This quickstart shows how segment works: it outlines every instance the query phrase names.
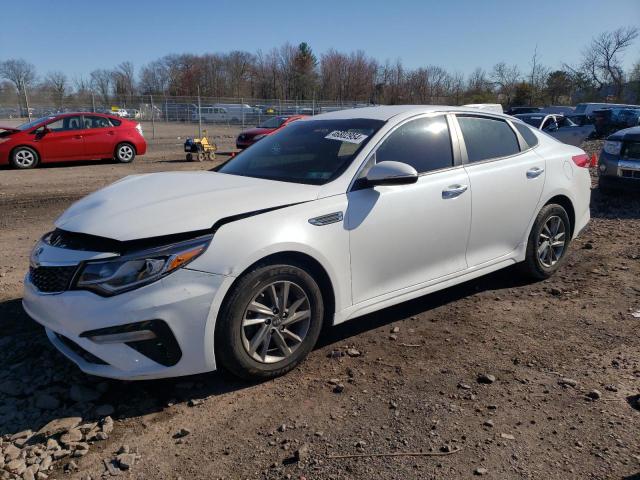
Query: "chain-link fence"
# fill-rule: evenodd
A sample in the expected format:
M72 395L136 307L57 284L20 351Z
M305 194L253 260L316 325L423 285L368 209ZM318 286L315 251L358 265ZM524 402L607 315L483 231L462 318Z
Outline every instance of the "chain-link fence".
M295 115L311 115L350 108L370 106L362 102L335 102L308 100L303 101L272 99L147 95L125 96L118 98L90 93L69 95L56 99L54 95L38 93L16 96L0 97L0 119L15 119L19 118L32 119L68 112L89 112L108 113L125 118L149 122L153 125L157 122L177 122L197 124L201 129L205 124L233 125L244 128L260 125L274 116Z

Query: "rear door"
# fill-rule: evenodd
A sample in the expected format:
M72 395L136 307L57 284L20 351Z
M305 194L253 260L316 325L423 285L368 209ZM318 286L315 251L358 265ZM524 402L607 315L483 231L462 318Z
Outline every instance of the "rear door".
M82 116L78 115L62 117L45 124L49 131L43 134L36 134L36 141L44 160L73 160L85 158L84 143L84 134L82 126Z
M535 214L545 181L545 162L516 132L509 122L502 118L477 115L468 115L458 114L457 119L462 139L461 148L465 169L469 176L472 207L472 219L466 258L470 268L494 261L510 254L518 247L525 237L530 222Z
M116 142L116 133L115 128L112 124L111 120L107 117L96 115L83 115L85 155L88 159L101 158L110 158L113 156Z

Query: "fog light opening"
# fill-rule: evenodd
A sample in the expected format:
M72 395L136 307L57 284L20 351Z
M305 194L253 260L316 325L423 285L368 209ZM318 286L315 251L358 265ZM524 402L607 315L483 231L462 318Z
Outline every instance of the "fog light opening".
M136 331L119 333L102 335L89 336L88 338L92 341L98 344L106 344L123 343L150 340L157 338L156 333L150 330L140 330Z

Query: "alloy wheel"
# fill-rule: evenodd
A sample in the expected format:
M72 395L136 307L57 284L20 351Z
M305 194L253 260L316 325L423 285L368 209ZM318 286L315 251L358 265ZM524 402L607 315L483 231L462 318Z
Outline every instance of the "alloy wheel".
M132 159L134 154L133 150L130 146L126 145L122 145L118 150L118 156L120 160L124 161L128 161Z
M561 217L555 215L549 217L540 231L537 244L537 252L540 263L545 267L549 268L554 266L561 258L564 252L566 244L566 228L565 223Z
M241 329L243 346L248 354L255 360L262 363L274 363L288 358L300 347L308 333L311 320L311 308L309 298L303 289L294 282L280 280L269 284L261 289L246 308L243 317Z
M29 150L20 150L15 153L14 159L17 165L22 168L27 168L33 166L36 160L34 153Z

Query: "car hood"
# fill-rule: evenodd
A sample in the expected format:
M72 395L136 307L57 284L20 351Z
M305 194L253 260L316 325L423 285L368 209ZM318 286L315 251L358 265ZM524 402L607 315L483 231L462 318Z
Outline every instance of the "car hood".
M76 202L55 221L56 227L68 231L99 236L121 241L126 241L209 229L217 222L227 217L314 200L317 198L320 187L316 186L267 180L212 172L166 172L129 176Z
M640 127L632 127L626 129L620 130L607 137L607 140L625 141L640 142Z
M21 131L18 129L13 127L5 126L0 125L0 131L5 131L13 133Z
M255 127L257 128L255 128L249 129L242 132L241 131L241 135L252 137L263 134L267 134L272 133L275 129Z

